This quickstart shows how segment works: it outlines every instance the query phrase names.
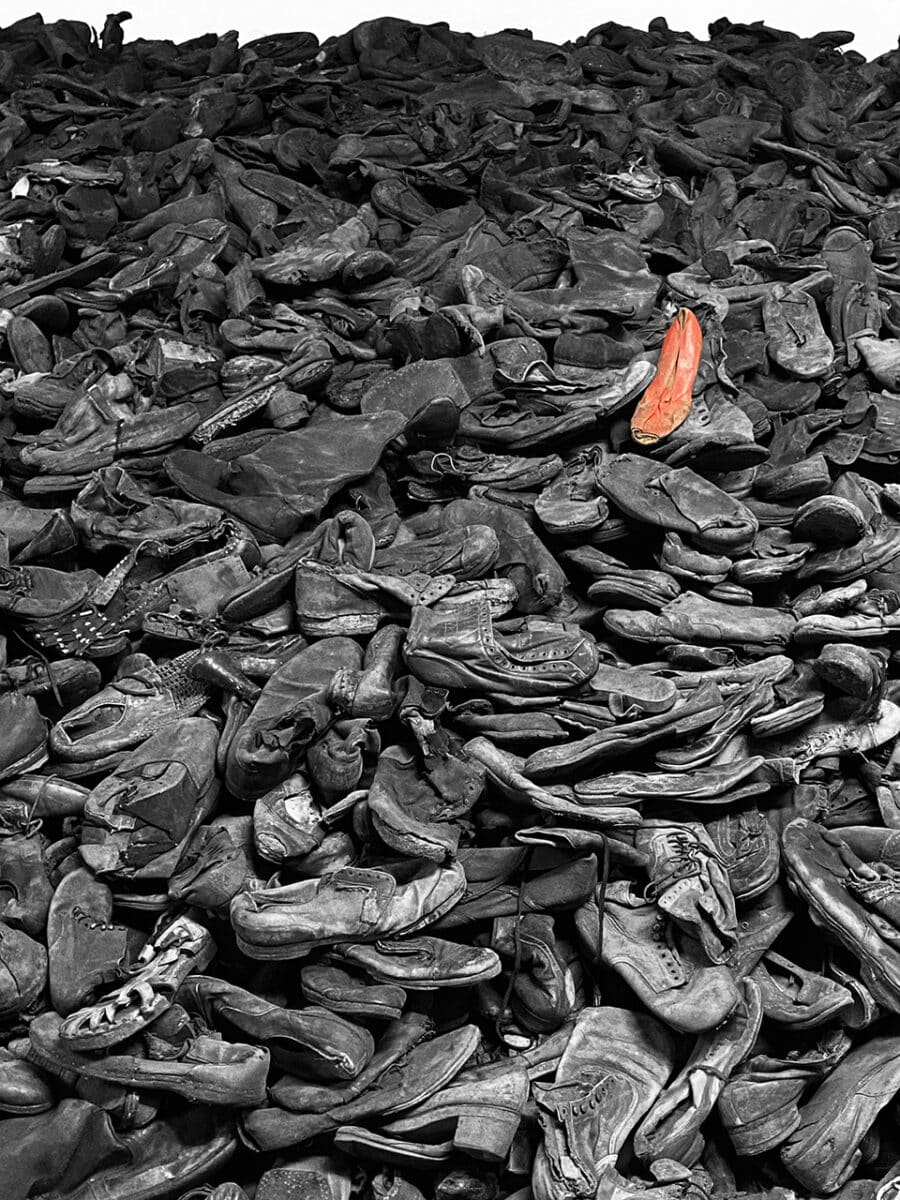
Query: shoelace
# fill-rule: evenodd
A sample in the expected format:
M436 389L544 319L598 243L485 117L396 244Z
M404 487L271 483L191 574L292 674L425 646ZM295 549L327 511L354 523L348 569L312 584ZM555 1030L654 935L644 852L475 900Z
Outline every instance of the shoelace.
M5 817L0 817L0 838L22 835L27 838L34 836L39 833L43 825L42 819L33 817L37 803L44 791L43 784L38 795L32 803L26 814L24 821L9 823Z
M447 452L439 452L432 455L429 469L435 474L448 472L459 473L459 468L451 455ZM446 467L442 466L445 460L448 465Z
M698 876L702 873L700 859L703 855L710 859L718 859L717 855L701 845L694 835L685 831L678 830L673 833L669 839L672 850L669 869L661 872L659 878L650 881L646 886L643 893L644 899L654 902L674 883L682 879Z
M52 693L57 704L61 710L65 707L51 668L51 663L42 653L39 647L33 645L21 631L17 631L16 635L18 639L25 647L31 651L31 658L27 663L27 674L26 683L37 676L39 666L43 667Z

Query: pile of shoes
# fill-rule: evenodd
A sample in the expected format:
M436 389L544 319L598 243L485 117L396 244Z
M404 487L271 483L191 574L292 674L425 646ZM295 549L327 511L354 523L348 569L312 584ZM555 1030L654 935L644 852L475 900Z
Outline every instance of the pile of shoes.
M735 1197L895 1200L900 1188L900 274L900 50L867 62L840 31L803 39L764 25L715 21L705 42L654 19L646 32L607 22L563 47L512 29L483 38L384 17L322 44L310 33L125 42L120 12L102 29L35 16L0 31L0 1171L3 1200L696 1200Z

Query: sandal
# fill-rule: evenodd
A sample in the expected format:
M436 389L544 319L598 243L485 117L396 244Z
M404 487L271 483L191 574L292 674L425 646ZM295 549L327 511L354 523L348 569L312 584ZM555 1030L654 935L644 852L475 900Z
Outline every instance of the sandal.
M203 971L211 962L217 950L209 931L188 916L182 915L154 934L143 949L131 970L131 975L122 985L97 1002L79 1009L63 1020L59 1036L83 1049L101 1049L129 1040L170 1007L175 993L189 974Z

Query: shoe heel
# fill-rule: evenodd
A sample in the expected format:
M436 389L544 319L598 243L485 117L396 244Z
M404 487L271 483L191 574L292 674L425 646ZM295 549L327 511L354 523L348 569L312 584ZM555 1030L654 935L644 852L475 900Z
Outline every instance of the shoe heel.
M501 1162L506 1159L521 1121L521 1115L508 1110L487 1108L463 1115L458 1119L454 1140L454 1147L474 1157L494 1162Z

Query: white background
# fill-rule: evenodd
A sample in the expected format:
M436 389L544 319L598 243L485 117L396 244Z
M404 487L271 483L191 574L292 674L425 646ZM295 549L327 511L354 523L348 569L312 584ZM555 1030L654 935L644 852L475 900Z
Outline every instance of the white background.
M870 58L897 47L900 30L900 7L895 0L878 0L855 4L842 0L781 0L777 4L753 0L595 0L591 3L580 0L315 0L221 0L214 4L185 0L70 0L59 3L50 0L39 7L46 22L64 17L81 19L101 29L106 13L120 6L131 11L134 19L125 25L126 38L169 38L178 42L211 30L221 32L235 28L243 41L283 30L312 30L321 38L344 32L363 20L387 14L425 23L444 20L454 29L480 34L508 27L529 28L536 37L559 43L574 38L607 19L644 29L652 17L664 14L672 28L687 30L704 39L708 23L724 15L733 21L765 20L768 24L802 34L850 27L857 35L852 47ZM34 12L38 0L0 0L0 27Z

